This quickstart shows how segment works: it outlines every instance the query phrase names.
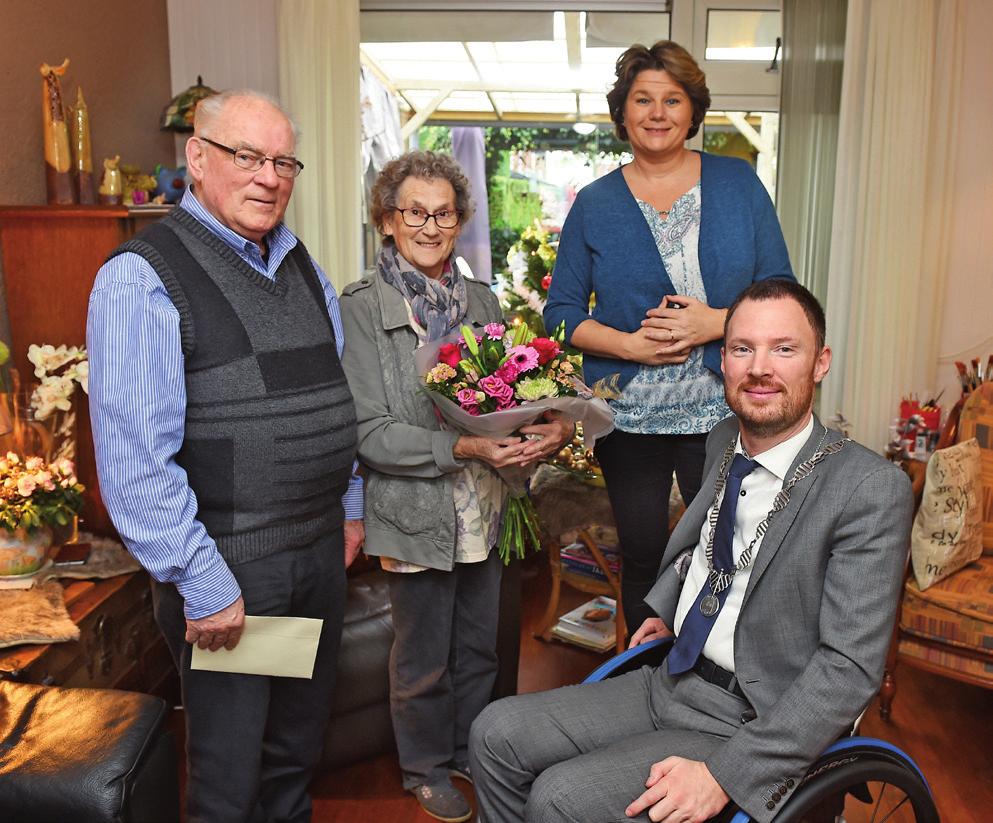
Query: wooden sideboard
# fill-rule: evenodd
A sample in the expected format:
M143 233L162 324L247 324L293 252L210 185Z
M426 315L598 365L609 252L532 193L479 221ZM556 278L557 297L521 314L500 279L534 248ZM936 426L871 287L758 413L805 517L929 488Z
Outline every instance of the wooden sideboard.
M50 644L26 644L0 650L0 678L46 685L73 687L117 688L157 694L175 702L178 694L178 676L164 641L154 621L148 577L143 571L102 580L80 580L64 581L66 606L71 618L80 628L80 640Z
M84 345L88 298L97 271L111 251L149 222L167 213L169 207L32 206L28 207L0 207L0 250L11 334L11 364L16 367L24 380L33 380L33 368L26 358L29 344ZM113 535L113 528L99 495L87 402L77 402L77 468L80 479L86 487L86 501L82 516L86 530L100 535Z

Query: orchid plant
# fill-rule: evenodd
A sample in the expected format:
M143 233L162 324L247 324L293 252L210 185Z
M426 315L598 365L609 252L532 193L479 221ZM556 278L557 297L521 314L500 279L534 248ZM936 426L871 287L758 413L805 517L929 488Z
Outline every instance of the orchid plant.
M28 358L34 367L34 375L41 381L31 395L31 406L37 420L45 420L57 410L66 412L71 409L72 397L78 384L88 394L88 359L86 349L82 347L74 347L31 344L28 350Z

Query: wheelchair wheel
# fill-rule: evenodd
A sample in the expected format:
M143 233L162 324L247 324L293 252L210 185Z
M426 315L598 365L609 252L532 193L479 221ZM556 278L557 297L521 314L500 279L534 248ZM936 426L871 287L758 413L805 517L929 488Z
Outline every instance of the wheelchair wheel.
M830 823L835 820L850 823L940 823L940 819L926 783L914 764L903 759L897 754L873 747L853 747L826 755L817 762L804 782L776 818L776 823Z

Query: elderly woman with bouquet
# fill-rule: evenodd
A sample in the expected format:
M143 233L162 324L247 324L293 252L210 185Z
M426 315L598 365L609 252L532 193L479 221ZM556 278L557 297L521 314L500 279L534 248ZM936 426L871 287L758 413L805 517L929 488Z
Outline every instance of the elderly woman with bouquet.
M473 215L468 181L452 157L430 152L410 152L385 165L373 187L370 212L384 243L374 271L344 290L341 304L347 344L342 362L356 403L360 459L366 468L365 552L379 557L388 574L395 638L390 660L391 712L405 789L414 792L426 813L440 820L461 821L472 816L467 801L451 782L451 776L468 778L467 741L470 724L487 703L497 674L496 644L501 563L495 550L506 490L495 470L530 464L556 453L572 436L573 426L555 418L519 429L534 439L515 437L488 438L460 434L443 426L415 365L414 352L470 325L482 339L488 324L503 324L499 303L486 285L465 277L455 261L453 249L462 226ZM456 345L441 352L455 361Z

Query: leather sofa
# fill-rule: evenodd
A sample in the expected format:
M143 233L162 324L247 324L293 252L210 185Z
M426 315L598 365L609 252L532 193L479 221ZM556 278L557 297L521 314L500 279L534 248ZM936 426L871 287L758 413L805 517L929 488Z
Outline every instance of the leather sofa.
M0 681L0 820L33 823L68 820L77 823L150 823L179 820L179 797L177 777L177 753L172 735L164 729L169 710L164 700L147 695L116 690L65 688Z
M389 707L389 653L394 638L386 573L380 570L378 561L362 555L350 569L343 630L338 658L334 703L320 768L329 770L395 750ZM497 654L500 666L493 694L494 699L516 693L520 642L521 563L515 561L504 569L500 595L500 619L497 643Z
M334 703L321 765L322 769L334 769L352 762L376 756L395 748L389 709L388 661L393 638L393 630L386 577L383 571L367 571L356 574L350 570L343 630L339 649Z

